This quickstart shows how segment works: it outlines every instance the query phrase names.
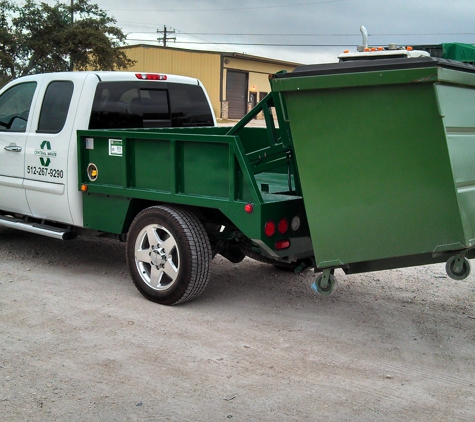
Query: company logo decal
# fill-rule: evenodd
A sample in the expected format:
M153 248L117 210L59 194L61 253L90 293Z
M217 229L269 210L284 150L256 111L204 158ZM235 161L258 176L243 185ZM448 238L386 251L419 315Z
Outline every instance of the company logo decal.
M49 166L51 162L51 158L53 158L57 156L57 152L51 150L51 144L50 142L45 140L41 144L40 149L35 150L34 154L36 155L34 156L39 156L40 160L42 166L47 167Z

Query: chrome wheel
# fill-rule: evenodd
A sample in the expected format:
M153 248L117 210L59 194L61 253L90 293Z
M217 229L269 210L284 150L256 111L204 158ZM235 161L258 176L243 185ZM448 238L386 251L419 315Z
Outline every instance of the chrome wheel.
M176 241L171 233L164 227L155 223L142 229L137 238L135 246L135 262L137 269L143 280L148 286L155 290L162 291L171 288L176 281L178 276L180 263L180 256Z

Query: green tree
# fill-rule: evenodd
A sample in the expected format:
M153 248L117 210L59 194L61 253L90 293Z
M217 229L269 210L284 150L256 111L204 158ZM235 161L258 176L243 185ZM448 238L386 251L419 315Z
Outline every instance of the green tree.
M73 5L58 2L53 6L31 0L26 0L22 6L10 0L0 0L0 83L25 75L39 73L70 70L72 62L75 70L106 70L125 69L134 64L119 47L125 44L126 36L116 24L116 20L108 16L106 12L87 0L75 0Z

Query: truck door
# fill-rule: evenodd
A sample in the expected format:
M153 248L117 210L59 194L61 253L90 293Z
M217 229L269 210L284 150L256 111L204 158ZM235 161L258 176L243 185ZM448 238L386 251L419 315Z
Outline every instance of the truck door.
M43 86L44 94L38 118L37 128L29 134L25 159L26 171L24 185L26 195L32 214L36 217L64 223L72 223L72 218L69 206L67 185L68 173L68 157L73 129L74 115L69 116L71 102L75 88L73 80L52 80Z
M0 97L0 202L3 208L7 211L29 215L31 214L24 189L23 184L25 173L25 156L27 136L27 129L31 126L30 111L37 84L34 80L17 84L6 90Z

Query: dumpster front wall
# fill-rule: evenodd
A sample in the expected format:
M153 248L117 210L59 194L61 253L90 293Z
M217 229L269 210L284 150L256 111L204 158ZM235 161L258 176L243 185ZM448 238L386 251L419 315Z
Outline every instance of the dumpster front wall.
M464 239L443 124L438 107L434 85L429 83L382 86L367 86L343 89L331 89L285 92L285 96L307 215L317 264L322 267L444 250L463 248Z

